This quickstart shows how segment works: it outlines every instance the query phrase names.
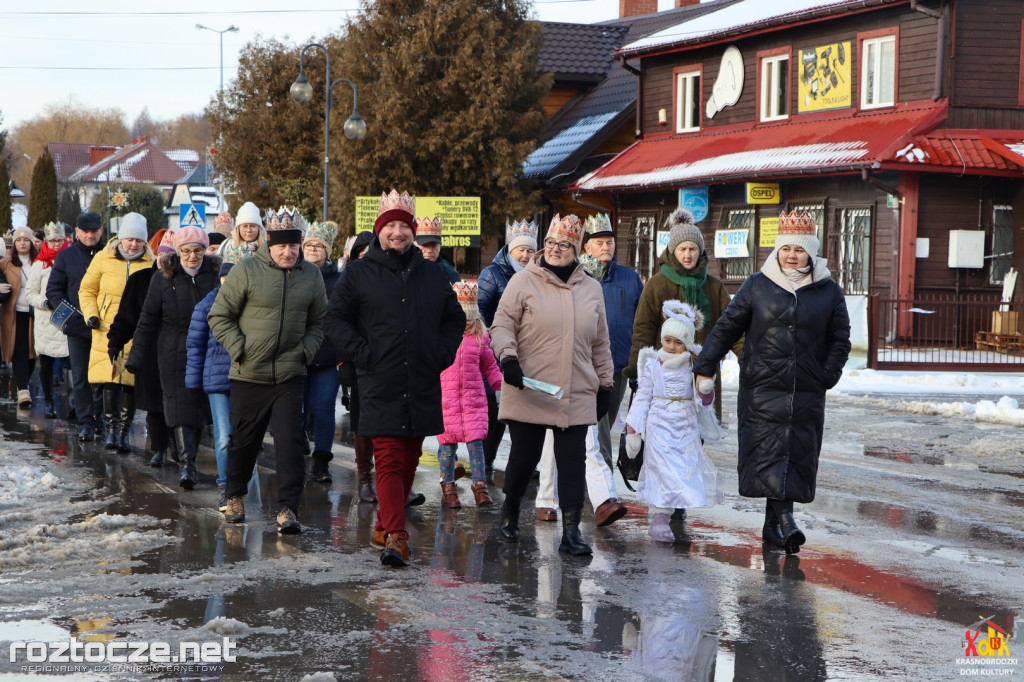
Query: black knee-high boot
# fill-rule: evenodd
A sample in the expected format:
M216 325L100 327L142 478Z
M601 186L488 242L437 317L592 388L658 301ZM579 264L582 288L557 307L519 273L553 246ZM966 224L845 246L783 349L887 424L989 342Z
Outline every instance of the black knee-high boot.
M129 438L129 433L135 414L135 401L134 390L123 386L120 387L121 399L118 420L117 449L118 453L131 453L131 448Z
M174 438L179 454L180 473L179 486L187 490L192 490L197 482L197 473L195 465L198 443L196 429L188 426L175 426L174 431Z
M112 384L108 383L103 385L102 394L103 424L106 431L106 436L104 444L104 448L108 450L117 450L117 443L118 423L121 398L121 388L116 384Z

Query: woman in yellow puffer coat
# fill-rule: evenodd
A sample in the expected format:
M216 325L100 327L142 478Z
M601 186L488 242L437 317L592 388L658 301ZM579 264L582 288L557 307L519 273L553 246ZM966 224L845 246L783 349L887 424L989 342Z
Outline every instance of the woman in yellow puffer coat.
M122 220L118 236L110 240L106 248L95 255L82 280L79 295L81 310L87 326L93 331L88 377L89 383L103 385L104 418L107 432L105 448L128 454L131 450L128 439L129 430L135 414L134 376L123 369L123 363L130 348L130 342L126 345L122 357L108 353L107 333L118 311L122 295L129 276L137 271L151 267L155 258L147 242L147 227L145 218L137 213L129 213Z

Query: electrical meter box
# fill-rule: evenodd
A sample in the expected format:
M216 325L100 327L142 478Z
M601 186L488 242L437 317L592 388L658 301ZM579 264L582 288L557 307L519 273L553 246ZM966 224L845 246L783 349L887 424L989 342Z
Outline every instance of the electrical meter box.
M979 269L984 267L984 256L985 232L974 230L950 230L949 237L948 268L966 268Z

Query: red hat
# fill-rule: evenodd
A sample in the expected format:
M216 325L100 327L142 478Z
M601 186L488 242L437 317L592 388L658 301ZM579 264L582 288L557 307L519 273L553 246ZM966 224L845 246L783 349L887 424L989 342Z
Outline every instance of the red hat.
M379 234L382 227L391 221L396 220L406 222L415 233L416 227L414 216L415 212L415 197L406 192L400 194L394 188L390 194L382 193L378 209L378 216L374 224L374 233Z

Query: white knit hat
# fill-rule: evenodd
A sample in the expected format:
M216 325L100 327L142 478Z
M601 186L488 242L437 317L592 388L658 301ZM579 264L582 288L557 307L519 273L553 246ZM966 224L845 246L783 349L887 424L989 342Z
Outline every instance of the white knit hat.
M122 218L117 236L121 239L136 239L144 241L148 240L147 222L145 217L138 213L133 212L127 214Z
M253 202L245 202L240 208L236 216L235 223L236 226L243 224L255 224L263 227L263 222L259 208Z
M802 248L813 258L817 257L820 246L820 242L817 236L817 227L813 216L808 212L798 215L795 210L788 214L781 212L779 220L779 229L775 244L776 251L783 245L795 245Z
M662 313L665 319L661 329L660 339L671 337L680 340L688 350L693 351L700 350L694 341L695 331L702 329L704 320L702 313L688 304L674 299L663 302Z
M537 250L537 239L538 227L536 223L532 221L523 220L510 223L506 221L506 245L509 253L520 246L526 246L535 251Z

